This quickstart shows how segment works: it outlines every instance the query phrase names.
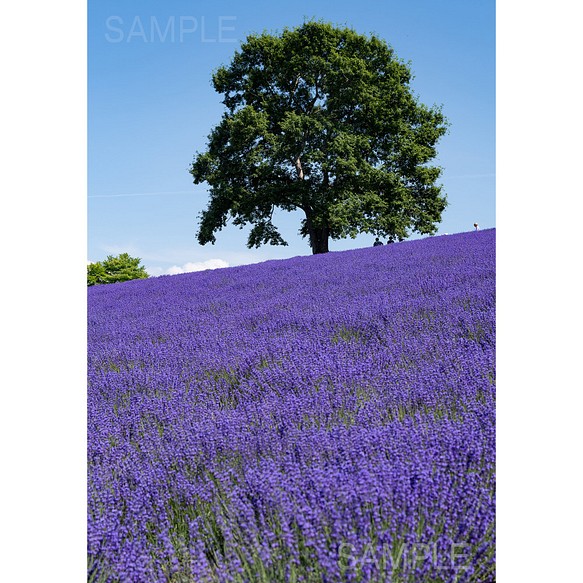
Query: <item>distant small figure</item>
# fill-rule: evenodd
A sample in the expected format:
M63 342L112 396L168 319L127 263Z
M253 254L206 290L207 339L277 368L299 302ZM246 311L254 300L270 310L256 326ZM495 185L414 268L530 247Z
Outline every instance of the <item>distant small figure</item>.
M383 244L378 237L376 237L374 242L373 245L374 246L382 246Z
M477 232L479 230L479 226L478 223L474 223L474 227Z

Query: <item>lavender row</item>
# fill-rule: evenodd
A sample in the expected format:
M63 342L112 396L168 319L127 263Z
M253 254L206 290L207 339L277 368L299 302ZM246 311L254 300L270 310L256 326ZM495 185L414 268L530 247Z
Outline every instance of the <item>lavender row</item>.
M89 578L94 581L494 581L495 529L495 231L491 230L233 268L88 288L88 532Z

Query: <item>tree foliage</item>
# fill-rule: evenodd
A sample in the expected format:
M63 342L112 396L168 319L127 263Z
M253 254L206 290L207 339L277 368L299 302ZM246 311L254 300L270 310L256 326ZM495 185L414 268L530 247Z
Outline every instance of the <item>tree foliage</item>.
M127 253L123 253L118 256L109 255L103 262L98 262L92 263L87 266L87 286L113 283L127 281L135 279L144 279L148 277L145 267L140 265L141 258L133 258Z
M200 244L215 243L215 233L225 227L229 219L240 227L252 224L247 246L256 248L262 244L287 245L272 221L275 208L287 211L302 210L301 236L308 237L313 253L328 252L328 241L367 233L399 241L413 233L433 234L447 204L440 185L436 184L442 169L429 164L436 155L436 145L448 126L440 107L421 105L409 86L412 76L408 65L400 61L384 40L320 22L308 22L295 29L285 29L279 37L266 33L249 36L227 66L220 67L211 77L215 90L224 96L225 114L209 135L207 150L196 154L190 170L195 184L207 182L210 193L209 205L201 214L197 238Z

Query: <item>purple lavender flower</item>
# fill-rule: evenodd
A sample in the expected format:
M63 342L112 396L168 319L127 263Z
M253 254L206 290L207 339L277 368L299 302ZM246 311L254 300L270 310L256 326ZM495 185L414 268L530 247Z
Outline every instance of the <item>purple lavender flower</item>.
M407 242L375 249L360 249L219 270L147 279L88 289L88 579L102 582L203 581L327 581L414 582L428 580L487 583L495 580L495 235L494 229Z

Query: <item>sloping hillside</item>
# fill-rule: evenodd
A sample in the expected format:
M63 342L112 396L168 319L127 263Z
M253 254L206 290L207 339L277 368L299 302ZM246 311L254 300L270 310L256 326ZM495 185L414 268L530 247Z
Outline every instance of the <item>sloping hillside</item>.
M133 281L88 288L88 573L92 581L328 581L482 581L494 581L495 510L495 229L211 271Z

